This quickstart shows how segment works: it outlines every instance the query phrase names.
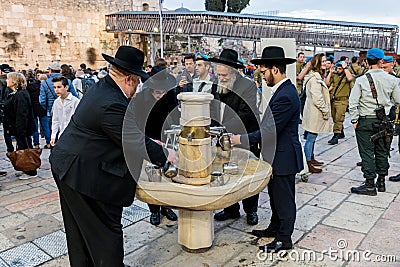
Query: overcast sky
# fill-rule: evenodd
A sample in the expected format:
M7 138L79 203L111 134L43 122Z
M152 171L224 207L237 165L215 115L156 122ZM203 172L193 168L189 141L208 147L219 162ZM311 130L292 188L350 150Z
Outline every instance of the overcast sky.
M241 13L253 13L272 10L279 10L278 16L285 16L302 18L334 20L373 23L400 25L400 18L399 1L391 0L365 0L361 1L349 0L324 1L310 0L250 0L250 5ZM173 10L179 7L183 4L183 6L191 10L204 10L204 0L164 0L164 7Z

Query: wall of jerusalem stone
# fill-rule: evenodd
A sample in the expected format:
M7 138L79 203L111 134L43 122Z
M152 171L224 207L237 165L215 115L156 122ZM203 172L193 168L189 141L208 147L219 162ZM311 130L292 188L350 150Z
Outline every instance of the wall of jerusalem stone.
M65 0L61 1L49 0L44 1L24 0L0 0L0 63L6 63L18 69L32 69L38 66L41 69L45 69L50 61L58 61L62 63L70 64L76 68L82 63L96 69L106 64L100 53L113 55L120 44L113 34L105 32L105 15L119 11L133 11L141 10L144 3L149 4L149 10L155 10L158 4L158 0L130 0L126 1L120 0ZM96 59L93 64L89 64L87 52L89 48L95 53Z

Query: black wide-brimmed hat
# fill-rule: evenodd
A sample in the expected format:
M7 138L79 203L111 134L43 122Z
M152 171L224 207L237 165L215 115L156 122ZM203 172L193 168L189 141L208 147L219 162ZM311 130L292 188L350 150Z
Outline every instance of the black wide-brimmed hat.
M242 69L246 67L238 61L238 54L235 50L229 49L224 49L221 53L219 57L220 58L210 58L209 61L213 62L227 65L238 69L238 68Z
M134 47L128 46L120 46L117 51L114 58L103 53L102 55L105 60L111 64L121 69L133 74L138 75L144 78L148 78L148 74L143 71L144 53L140 50Z
M284 65L291 64L297 61L295 60L297 59L290 58L286 58L285 55L284 51L282 47L272 46L268 46L263 49L262 56L261 58L253 59L250 61L254 64L258 65L263 64L267 65L274 64L286 64Z
M145 81L142 87L148 89L146 88L157 90L169 90L174 88L177 86L177 82L175 78L170 72L168 69L155 66L152 70L153 73L150 78ZM153 71L154 69L155 71L154 73Z

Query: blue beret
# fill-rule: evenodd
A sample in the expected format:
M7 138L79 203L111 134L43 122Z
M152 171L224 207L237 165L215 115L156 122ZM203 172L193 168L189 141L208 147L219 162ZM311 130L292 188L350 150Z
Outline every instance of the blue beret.
M197 52L195 56L196 60L204 60L208 61L210 58L210 57L206 55L199 52Z
M305 63L307 63L314 57L308 57L305 59Z
M335 67L342 67L342 62L344 61L338 61L335 65Z
M393 56L386 56L382 59L387 63L389 63L393 62L394 58L393 60Z
M383 59L384 57L384 51L378 48L372 48L367 51L366 57L372 59Z

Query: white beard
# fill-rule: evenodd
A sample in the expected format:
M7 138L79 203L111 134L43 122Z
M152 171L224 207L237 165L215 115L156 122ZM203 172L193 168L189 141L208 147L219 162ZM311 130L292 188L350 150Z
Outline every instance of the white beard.
M226 82L219 81L218 83L217 90L218 94L226 94L232 91L234 83L235 83L236 79L236 74L234 77Z

